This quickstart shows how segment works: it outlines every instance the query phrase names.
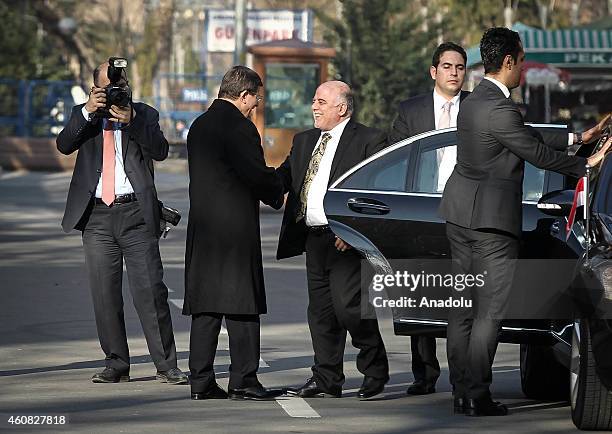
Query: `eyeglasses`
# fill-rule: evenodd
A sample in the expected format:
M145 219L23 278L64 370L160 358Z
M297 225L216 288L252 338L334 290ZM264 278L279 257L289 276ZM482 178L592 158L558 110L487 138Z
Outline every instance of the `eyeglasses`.
M251 92L247 90L246 92L251 95L254 96L255 96L257 104L264 100L264 97L260 95L255 92Z

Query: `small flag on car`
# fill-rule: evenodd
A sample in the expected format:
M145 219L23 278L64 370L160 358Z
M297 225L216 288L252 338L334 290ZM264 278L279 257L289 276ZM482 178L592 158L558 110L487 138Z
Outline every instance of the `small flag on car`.
M576 212L578 207L583 207L583 217L585 220L587 216L586 195L586 189L587 177L582 177L578 182L575 191L574 195L573 204L568 217L566 228L566 241L569 239L571 232L572 227L575 221Z

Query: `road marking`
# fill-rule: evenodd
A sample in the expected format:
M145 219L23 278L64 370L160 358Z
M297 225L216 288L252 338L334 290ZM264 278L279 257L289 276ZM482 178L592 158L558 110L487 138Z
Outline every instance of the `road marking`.
M291 417L300 418L319 418L321 417L304 399L297 397L292 397L288 398L278 398L276 400L284 411ZM170 302L177 307L182 310L184 303L184 299L169 299ZM259 368L268 368L270 367L260 356L259 363ZM228 335L227 328L221 325L220 335ZM169 288L168 287L169 292L174 292ZM223 349L228 351L228 348Z
M515 369L499 370L493 370L493 373L502 373L515 372L520 371L520 368L513 368Z
M22 177L29 173L30 172L28 172L24 170L15 170L17 171L13 171L5 173L0 173L0 178L1 180L5 180L20 177Z
M285 397L281 398L277 398L276 401L281 407L290 417L299 418L320 418L321 416L303 399L299 397Z

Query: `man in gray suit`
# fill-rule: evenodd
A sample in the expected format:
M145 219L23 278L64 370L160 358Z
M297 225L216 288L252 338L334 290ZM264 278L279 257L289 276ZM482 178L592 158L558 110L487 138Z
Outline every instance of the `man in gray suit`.
M579 178L585 174L585 164L596 165L603 159L609 143L599 152L588 159L568 155L558 149L568 142L568 133L561 133L554 141L554 147L548 146L524 124L523 118L516 104L509 98L511 89L519 85L523 61L525 56L518 33L505 28L493 28L486 31L481 41L480 48L486 77L463 102L457 120L458 130L457 163L445 187L439 213L447 222L447 235L450 242L451 254L459 273L470 274L486 273L485 285L472 294L475 309L452 309L449 314L447 334L447 349L451 382L454 386L454 411L472 416L498 416L507 414L507 407L491 399L489 388L492 378L491 368L497 347L497 335L511 287L514 270L513 264L518 255L518 240L522 230L522 187L525 160L542 169L551 170ZM601 134L603 123L582 134L582 140L589 141Z

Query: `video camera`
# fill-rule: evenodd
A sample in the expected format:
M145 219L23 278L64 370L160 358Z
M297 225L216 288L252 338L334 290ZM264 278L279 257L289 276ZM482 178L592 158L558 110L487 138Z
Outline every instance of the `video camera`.
M108 60L109 65L107 75L110 82L104 89L106 96L106 106L97 110L95 114L99 117L103 117L108 118L112 117L109 111L112 104L121 107L126 107L131 103L132 99L131 89L129 87L127 78L124 71L128 64L127 59L119 57L110 57Z

